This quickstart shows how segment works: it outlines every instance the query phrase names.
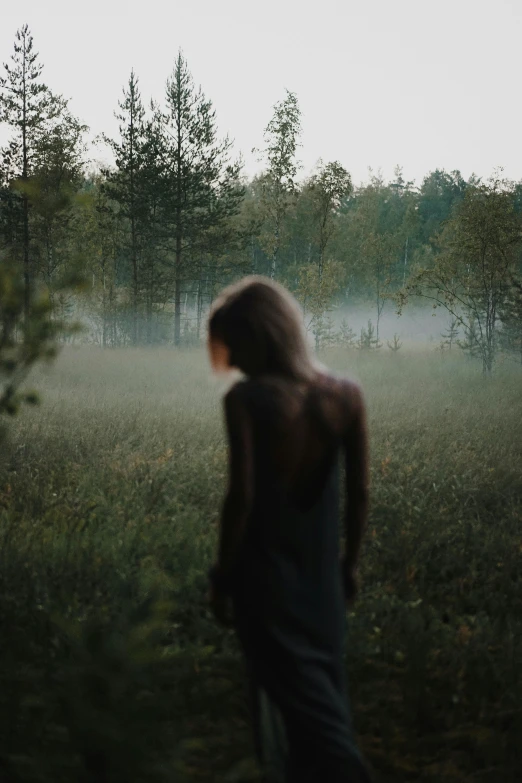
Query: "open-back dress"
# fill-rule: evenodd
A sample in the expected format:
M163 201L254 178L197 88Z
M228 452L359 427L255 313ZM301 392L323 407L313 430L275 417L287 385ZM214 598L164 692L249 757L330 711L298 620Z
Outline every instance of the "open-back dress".
M245 654L252 689L257 749L268 781L311 783L357 783L370 780L353 738L345 681L344 657L346 606L340 551L340 462L345 457L347 499L344 513L347 550L344 573L352 573L366 519L368 478L365 417L362 396L356 384L324 374L305 384L271 376L236 383L224 400L229 443L230 465L229 487L222 512L218 568L222 588L232 596L235 626Z

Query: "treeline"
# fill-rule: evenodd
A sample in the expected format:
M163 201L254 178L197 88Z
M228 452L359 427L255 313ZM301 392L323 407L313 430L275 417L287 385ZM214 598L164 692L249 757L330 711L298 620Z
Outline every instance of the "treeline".
M114 166L94 171L85 140L88 127L71 114L67 101L46 86L30 32L25 25L16 35L14 54L0 78L0 121L10 127L11 141L0 151L0 241L5 256L23 267L26 311L35 287L43 284L60 318L79 311L92 339L105 346L196 342L200 337L204 313L221 286L245 274L265 274L282 281L297 294L318 347L332 337L331 307L343 301L363 301L372 307L375 336L367 344L379 345L379 324L385 304L392 299L400 307L413 297L427 298L452 314L451 339L482 359L484 369L489 372L499 347L522 354L521 303L522 213L522 183L507 182L498 175L485 182L474 176L466 181L459 172L438 170L428 173L419 186L405 180L399 166L390 182L370 170L368 181L356 188L348 171L337 161L319 162L313 172L303 177L298 161L302 117L296 96L289 91L276 106L264 132L264 147L258 151L261 174L248 180L228 138L220 138L213 104L194 83L186 61L180 52L161 100L145 100L140 93L138 76L132 71L116 111L119 122L119 137L99 139L112 150ZM79 273L86 282L82 297L64 294L64 280ZM340 336L349 342L355 338L348 324L344 324Z

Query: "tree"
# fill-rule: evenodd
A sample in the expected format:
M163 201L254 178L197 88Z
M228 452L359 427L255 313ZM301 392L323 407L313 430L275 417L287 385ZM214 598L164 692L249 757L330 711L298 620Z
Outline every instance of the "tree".
M349 237L359 268L359 272L375 304L376 316L376 340L379 341L380 322L386 302L391 296L400 279L400 268L401 252L405 237L403 220L390 220L386 208L390 198L390 192L379 177L373 176L369 185L358 190L356 207L352 216Z
M57 352L56 340L59 336L76 330L75 326L55 317L51 300L45 287L32 287L30 291L31 296L27 310L25 275L22 267L3 255L0 259L0 417L16 415L22 403L33 405L38 404L38 397L35 392L20 391L34 365L39 362L53 359ZM59 286L64 290L77 286L81 281L64 278ZM0 443L4 440L6 432L0 419Z
M328 320L325 316L335 292L340 288L342 279L342 270L339 264L326 256L326 250L335 231L339 208L343 198L351 192L351 179L347 171L337 162L329 163L325 165L320 161L316 171L305 184L300 193L291 217L294 226L300 233L300 243L308 247L305 262L298 254L290 270L297 278L298 295L311 316L309 327L313 331L317 350L328 341L325 330L328 325ZM297 238L294 234L294 245Z
M392 342L388 341L387 340L387 345L391 352L396 354L402 347L402 342L399 336L396 332L393 336L393 338Z
M50 126L40 140L35 154L32 177L25 187L29 195L32 208L31 230L33 243L34 270L47 284L51 298L54 294L54 283L65 272L71 261L77 236L82 227L77 220L78 193L83 183L85 146L82 138L87 128L66 110Z
M278 271L278 261L281 245L283 221L288 209L290 199L296 195L295 177L299 166L295 158L301 132L301 114L296 95L287 90L285 98L274 106L274 113L265 130L264 138L266 146L263 150L267 166L266 171L260 180L262 201L266 214L265 246L270 258L270 277L275 278Z
M513 274L510 282L505 299L501 306L499 314L501 325L500 339L502 347L506 350L518 354L522 364L522 279Z
M382 343L380 343L374 326L371 320L369 320L366 329L362 328L361 329L360 337L356 346L360 350L376 350L382 347Z
M332 261L324 262L322 274L317 264L310 264L302 265L298 271L298 281L296 295L302 306L307 330L311 330L314 335L317 350L321 347L321 343L325 326L324 317L332 301L334 295L340 286L341 270L340 265Z
M181 335L181 306L182 286L191 276L189 264L195 260L207 242L209 231L219 236L218 228L223 227L233 215L237 214L244 192L240 180L241 162L231 163L229 159L232 144L228 137L221 141L217 139L216 117L211 101L205 98L200 88L196 89L186 61L180 51L171 77L168 81L166 94L167 110L165 120L168 153L164 181L164 219L167 235L172 239L174 258L174 295L175 317L174 342L179 346ZM192 279L198 276L193 270Z
M102 175L98 174L87 180L81 200L81 218L83 230L78 238L78 252L88 260L86 269L91 287L87 295L88 313L89 319L97 328L99 323L99 341L103 348L120 344L121 338L118 327L120 306L119 284L122 278L123 257L121 252L124 231L122 215L109 200Z
M446 344L451 352L453 344L457 343L459 332L459 324L456 318L452 318L446 331L441 334L443 340L441 344L442 350Z
M143 234L149 217L143 197L143 153L145 145L145 137L144 110L139 90L138 79L132 70L127 87L119 104L120 113L115 114L119 121L120 141L105 138L116 158L116 169L106 171L106 187L110 198L117 202L122 213L128 224L128 240L126 244L130 256L131 272L132 342L135 346L138 341L138 316L140 293L140 258L143 247Z
M54 96L49 89L40 79L43 67L38 61L38 55L33 49L33 39L26 24L16 34L12 64L4 64L5 75L0 78L0 122L8 125L14 130L14 136L6 149L2 150L5 168L9 170L11 177L18 179L17 189L20 197L22 235L21 239L24 276L24 316L29 317L29 310L33 280L33 267L31 259L30 212L30 197L26 187L33 170L38 147L48 128L50 122L59 116L66 106L66 102L60 97Z
M317 237L319 276L322 276L326 248L335 230L335 220L343 198L349 195L353 189L350 175L339 162L335 161L324 165L320 162L317 172L309 179L308 186L312 197L314 222L317 227Z
M443 170L436 169L425 177L419 190L418 211L421 240L426 243L431 242L435 243L436 236L441 230L444 224L451 216L453 209L463 200L468 185L458 170L448 173Z
M452 218L448 221L438 241L438 253L432 268L420 268L416 270L400 297L401 305L409 295L418 295L433 301L434 307L445 307L464 331L464 344L473 343L473 351L481 357L483 373L491 374L496 353L500 312L506 298L522 245L522 216L514 209L514 187L511 183L493 176L488 183L468 186L464 199L457 207Z
M147 343L153 343L158 337L158 331L153 326L153 319L156 314L164 309L172 294L172 280L166 262L166 249L163 237L161 216L164 178L168 150L163 125L163 116L160 109L155 103L151 102L151 115L146 121L144 126L141 168L140 191L145 219L141 231L142 242L141 259L142 269L141 282L145 306Z

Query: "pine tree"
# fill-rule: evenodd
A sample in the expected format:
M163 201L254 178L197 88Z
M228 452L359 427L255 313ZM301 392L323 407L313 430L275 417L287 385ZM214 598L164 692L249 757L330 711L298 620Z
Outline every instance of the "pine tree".
M145 306L146 328L146 339L149 344L157 340L157 331L153 326L154 316L165 307L172 294L172 280L165 262L166 254L162 231L162 200L164 184L164 173L168 159L168 148L164 131L164 118L158 106L152 101L150 106L151 116L145 121L141 154L141 168L140 187L146 219L142 228L142 252L141 257L142 271L141 282Z
M178 346L181 338L181 317L182 285L197 277L196 264L202 249L206 247L209 231L219 236L219 231L238 210L244 192L239 181L241 163L230 163L231 141L227 138L218 141L215 114L211 101L205 98L200 88L196 89L186 61L180 51L172 75L168 81L166 95L167 108L165 129L168 145L168 159L164 181L164 219L167 235L172 240L174 259L174 294L175 316L174 341Z
M339 337L340 341L343 346L349 347L353 347L356 342L356 334L353 329L349 326L348 322L345 317L341 322L340 326Z
M387 340L387 345L390 350L394 353L397 353L402 347L402 342L399 337L399 336L396 332L393 336L393 338L392 342L388 341Z
M0 78L0 122L5 123L15 132L10 144L2 150L3 168L8 171L11 178L18 180L19 203L21 215L21 252L24 274L24 310L26 319L29 314L34 273L34 267L31 256L30 209L31 205L28 184L33 171L39 145L49 128L49 124L60 115L66 107L66 102L60 97L55 97L41 79L43 67L38 60L38 55L33 48L33 39L28 27L25 25L17 31L11 64L4 64L5 75ZM17 248L10 249L16 255Z
M315 339L316 350L322 350L333 347L337 343L338 335L335 331L335 325L330 315L326 314L317 319L313 330Z
M149 216L144 202L143 185L143 152L145 145L145 115L136 75L132 70L127 87L119 104L119 113L115 114L120 123L120 141L105 138L116 158L116 169L106 171L107 183L107 192L110 198L117 202L122 213L128 223L128 239L125 245L130 257L132 324L132 345L138 344L138 320L140 297L141 273L140 264L143 245L143 232Z
M36 152L30 188L30 193L33 216L32 229L35 269L47 285L51 299L54 295L54 289L60 275L72 272L73 259L76 255L76 243L82 227L78 219L78 193L83 184L85 144L82 139L87 128L65 110L41 138Z
M457 341L459 333L459 322L456 318L452 318L449 325L447 330L440 335L443 337L442 346L447 345L451 352L452 347Z
M380 343L378 338L376 335L376 330L371 320L369 320L366 329L362 328L359 340L356 347L360 350L369 350L381 348L383 343Z
M481 355L481 339L479 326L476 319L472 313L467 318L461 320L461 324L464 330L464 339L456 341L458 346L471 358L479 358Z

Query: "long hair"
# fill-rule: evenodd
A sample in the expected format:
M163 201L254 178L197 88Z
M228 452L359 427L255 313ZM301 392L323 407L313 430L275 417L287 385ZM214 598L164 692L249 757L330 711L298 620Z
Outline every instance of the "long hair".
M311 380L316 371L304 330L302 313L296 300L285 288L269 279L258 276L250 276L226 288L213 304L209 318L209 337L221 340L230 350L230 363L249 377L265 375L278 376L299 381Z

